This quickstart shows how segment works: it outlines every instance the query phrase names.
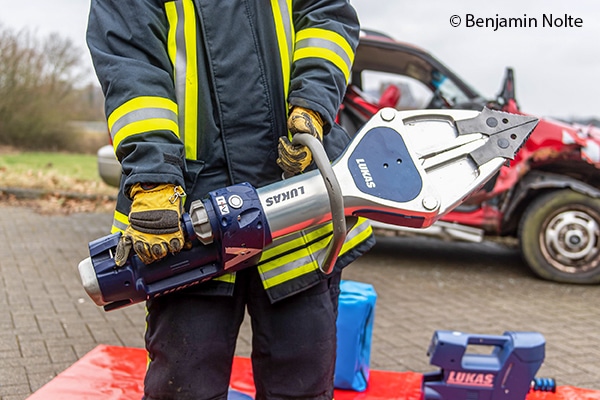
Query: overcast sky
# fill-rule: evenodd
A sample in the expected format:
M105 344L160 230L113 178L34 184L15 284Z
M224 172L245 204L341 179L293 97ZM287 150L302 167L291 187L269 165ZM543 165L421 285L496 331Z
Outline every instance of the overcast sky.
M507 66L514 67L517 99L524 111L543 116L572 117L600 116L600 2L584 0L549 0L541 1L507 0L494 2L477 0L459 0L451 2L446 0L405 1L401 0L350 0L357 10L363 27L384 32L399 40L412 43L429 51L486 97L494 97L498 92ZM70 37L79 48L86 64L91 67L84 40L89 4L88 0L0 0L0 21L5 27L30 29L41 37L51 32ZM510 19L523 21L527 27L502 27L502 22ZM472 26L478 18L484 23L486 19L499 23L480 27ZM563 23L562 27L550 27L546 24L551 15L554 24ZM450 21L461 24L453 28Z

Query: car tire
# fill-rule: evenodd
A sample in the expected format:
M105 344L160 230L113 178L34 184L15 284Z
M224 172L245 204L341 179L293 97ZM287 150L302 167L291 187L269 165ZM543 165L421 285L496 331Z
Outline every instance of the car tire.
M535 274L542 278L558 282L582 284L591 284L600 283L600 199L590 197L578 192L570 190L558 190L540 196L527 207L520 222L518 235L522 254L524 259Z

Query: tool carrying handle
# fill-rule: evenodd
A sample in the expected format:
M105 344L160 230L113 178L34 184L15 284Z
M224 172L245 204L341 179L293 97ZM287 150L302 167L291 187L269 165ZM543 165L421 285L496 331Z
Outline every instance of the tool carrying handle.
M326 251L323 261L319 263L319 267L322 272L329 275L333 270L337 257L339 254L346 238L346 223L342 190L321 142L316 138L309 134L303 133L298 133L293 136L292 144L299 144L307 146L310 150L314 160L320 172L327 190L329 199L333 228L333 237Z
M479 353L474 349L469 350L466 345L463 349L463 353L461 359L461 367L467 369L476 369L485 368L493 370L500 370L502 367L502 358L506 351L511 348L510 344L512 343L511 338L506 336L486 335L470 335L467 340L467 344L473 346L488 346L494 348L490 353L482 354Z
M504 347L511 341L511 337L496 335L472 335L468 337L467 344L471 345L494 346L500 347Z

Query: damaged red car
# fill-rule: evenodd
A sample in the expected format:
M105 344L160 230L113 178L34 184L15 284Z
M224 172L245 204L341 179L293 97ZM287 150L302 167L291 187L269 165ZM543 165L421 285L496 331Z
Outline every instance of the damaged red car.
M600 283L600 130L594 127L571 124L545 118L541 118L536 128L510 165L505 167L483 188L429 229L417 233L459 240L480 241L490 236L517 238L524 261L537 276L548 280L567 283L594 284ZM339 114L339 122L352 135L375 113L384 106L399 109L441 109L448 108L481 110L484 106L493 109L522 114L515 97L513 69L507 68L504 83L496 99L486 99L439 61L426 51L375 32L365 31L359 45L347 94ZM411 229L375 224L379 228L409 231Z

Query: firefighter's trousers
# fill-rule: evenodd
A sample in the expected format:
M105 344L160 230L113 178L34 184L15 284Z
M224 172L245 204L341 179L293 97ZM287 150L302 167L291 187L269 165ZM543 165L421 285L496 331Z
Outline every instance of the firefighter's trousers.
M202 400L226 399L237 337L247 306L252 328L252 364L258 400L293 399L331 400L333 396L333 378L335 366L336 322L340 275L335 273L315 286L272 304L266 295L256 267L237 272L234 296L210 296L198 294L189 289L148 301L146 344L150 359L145 381L145 400L185 399Z

